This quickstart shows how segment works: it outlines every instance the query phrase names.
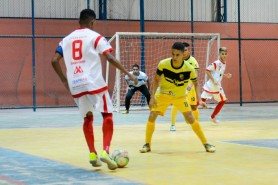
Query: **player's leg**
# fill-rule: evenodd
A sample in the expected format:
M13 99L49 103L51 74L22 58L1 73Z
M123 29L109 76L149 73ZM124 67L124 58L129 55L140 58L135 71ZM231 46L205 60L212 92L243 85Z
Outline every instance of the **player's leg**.
M157 118L158 114L159 115L163 116L166 111L168 107L171 103L169 96L160 94L156 94L155 97L157 105L155 107L151 107L150 115L146 124L145 143L143 146L143 148L139 150L142 153L150 152L151 150L151 144L152 138L155 128L155 122Z
M114 124L113 121L113 117L112 113L101 113L103 118L102 130L103 134L103 150L105 150L109 155L109 150L111 142L113 135L114 128L113 125Z
M158 114L158 112L151 111L147 122L146 125L145 142L145 144L144 144L142 149L138 150L142 153L150 152L151 150L151 144L152 138L155 128L155 122L157 118Z
M103 119L102 131L103 133L103 150L100 156L100 160L103 162L107 163L109 169L112 170L116 169L117 168L117 164L111 158L109 154L109 150L113 134L113 120L112 113L102 113Z
M93 119L93 114L92 112L93 108L92 104L90 104L89 96L86 95L79 98L74 99L79 109L79 111L82 117L84 117L83 130L84 135L90 152L89 157L89 162L95 167L101 166L101 163L98 157L97 152L95 148L94 141Z
M208 93L205 91L204 90L201 94L201 99L204 103L205 102L209 99L212 99L213 97L213 95Z
M173 105L171 111L171 122L170 131L176 131L176 119L178 112L178 108Z
M128 91L125 98L125 106L126 110L121 113L126 114L130 113L129 112L130 106L130 102L132 97L136 90L135 91L135 87L131 86L128 88Z
M201 99L204 103L205 102L209 99L210 99L214 98L215 100L215 98L213 94L203 91L201 95ZM213 123L217 123L220 121L218 121L214 118L210 117L210 119Z
M184 97L177 99L175 99L173 105L172 103L171 116L171 122L170 131L176 131L176 127L175 126L176 122L176 118L179 110L180 108L176 106L176 103L181 105L178 106L184 106L183 103L185 101L186 101L187 105L188 104L188 100L182 100L184 99L182 98L187 99L188 97L189 96L184 96Z
M211 121L214 123L218 123L221 122L217 119L216 118L216 117L223 107L226 102L227 99L224 92L222 88L221 87L219 94L214 95L214 98L218 103L214 109L213 113L211 115Z
M196 96L196 92L194 86L193 86L191 90L188 93L188 100L191 107L192 112L195 119L199 121L199 109L197 108L198 106L197 98Z
M149 104L150 98L150 93L147 87L145 86L147 85L143 85L139 87L140 92L146 97L147 101L148 105Z
M96 96L98 96L98 100L96 106L95 104L95 108L96 110L101 112L103 117L102 131L103 133L103 150L100 156L100 160L105 163L106 163L109 169L112 170L116 169L117 168L117 164L113 161L109 155L109 152L113 134L113 114L112 116L113 107L112 102L108 93L108 91L106 91L103 93Z
M206 150L206 152L210 152L212 153L216 151L216 150L215 146L212 145L208 143L205 135L198 120L195 120L194 116L193 116L192 112L184 112L183 114L185 118L186 121L191 125L192 129L200 140Z
M179 109L182 113L184 117L185 121L191 125L192 129L200 140L204 146L207 152L215 152L215 147L212 145L208 144L207 140L203 131L198 120L195 119L192 113L190 105L188 103L187 99L185 99L184 102L178 101L180 102L175 102L175 103Z

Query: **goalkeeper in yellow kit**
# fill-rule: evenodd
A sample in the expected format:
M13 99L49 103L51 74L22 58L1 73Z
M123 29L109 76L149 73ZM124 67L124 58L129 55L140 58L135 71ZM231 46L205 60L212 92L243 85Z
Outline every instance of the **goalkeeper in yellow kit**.
M158 115L163 116L167 109L171 104L177 107L179 111L183 114L185 121L190 124L193 130L198 137L201 141L205 148L207 152L215 152L215 147L207 142L206 138L200 125L198 120L195 119L192 113L191 108L186 97L186 88L191 80L196 90L197 95L197 99L202 107L207 105L201 101L200 96L198 84L197 77L195 70L189 63L183 60L183 54L185 49L184 44L180 42L175 42L171 49L172 53L172 57L163 60L159 62L154 80L152 85L151 94L151 98L149 103L150 109L150 114L146 126L145 143L140 151L142 153L151 152L151 144L152 136L154 132L155 128L155 122Z
M189 83L188 87L186 92L188 101L190 106L191 106L192 112L196 120L199 120L199 114L198 105L195 88L193 84L194 83ZM196 59L192 56L191 55L190 46L188 43L184 42L183 43L185 47L185 48L183 56L185 62L187 62L192 65L195 70L195 71L198 76L197 72L199 68L199 65ZM176 131L176 119L178 111L177 107L173 106L172 105L171 116L171 122L170 131Z

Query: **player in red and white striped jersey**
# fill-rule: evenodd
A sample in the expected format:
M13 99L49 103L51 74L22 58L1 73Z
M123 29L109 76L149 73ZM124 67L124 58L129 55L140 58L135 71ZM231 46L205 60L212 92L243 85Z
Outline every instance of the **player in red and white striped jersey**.
M213 112L211 115L211 121L214 123L219 123L219 120L216 119L216 116L220 111L224 105L226 103L227 99L221 84L222 80L223 77L230 78L233 76L229 73L225 74L226 65L226 61L228 54L227 48L225 47L220 47L219 52L219 59L212 63L206 68L206 72L208 79L208 81L204 84L203 89L203 93L202 91L201 97L204 102L208 99L214 98L218 103Z
M96 15L94 11L90 9L85 9L81 11L79 21L80 27L68 35L60 42L52 59L52 66L66 87L68 88L78 107L81 115L84 119L83 129L87 144L89 148L90 154L89 160L92 165L96 167L101 165L94 144L93 119L93 111L101 112L103 117L103 125L102 129L103 133L103 151L100 156L100 160L107 163L109 169L113 170L117 168L115 162L110 159L109 154L110 143L111 143L113 132L112 103L108 92L108 88L103 78L101 59L99 54L103 55L108 61L131 79L138 83L138 80L127 71L111 53L112 47L103 36L96 32L94 30L96 19ZM63 73L59 62L63 57L67 71L66 77Z

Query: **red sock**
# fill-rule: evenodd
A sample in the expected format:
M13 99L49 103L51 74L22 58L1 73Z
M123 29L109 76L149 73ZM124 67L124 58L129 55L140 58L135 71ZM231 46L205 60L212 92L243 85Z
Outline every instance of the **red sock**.
M102 131L103 133L103 150L105 150L108 154L109 152L109 150L113 134L113 120L112 113L102 113L103 119Z
M94 139L93 124L93 117L91 114L90 116L86 116L84 119L83 130L86 140L87 144L89 148L90 153L94 152L97 153L95 149L94 143Z
M220 111L226 102L227 101L222 101L218 103L213 112L211 116L212 119L216 117L216 116Z

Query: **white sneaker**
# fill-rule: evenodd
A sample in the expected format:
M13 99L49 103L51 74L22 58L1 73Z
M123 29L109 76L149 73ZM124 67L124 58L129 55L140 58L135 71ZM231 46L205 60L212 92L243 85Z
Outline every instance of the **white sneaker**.
M175 125L171 125L170 130L171 131L176 131L176 129Z
M206 152L213 153L217 150L216 149L215 146L214 146L210 144L204 144L204 146L206 150Z
M215 124L219 124L221 122L215 118L211 118L211 122Z

